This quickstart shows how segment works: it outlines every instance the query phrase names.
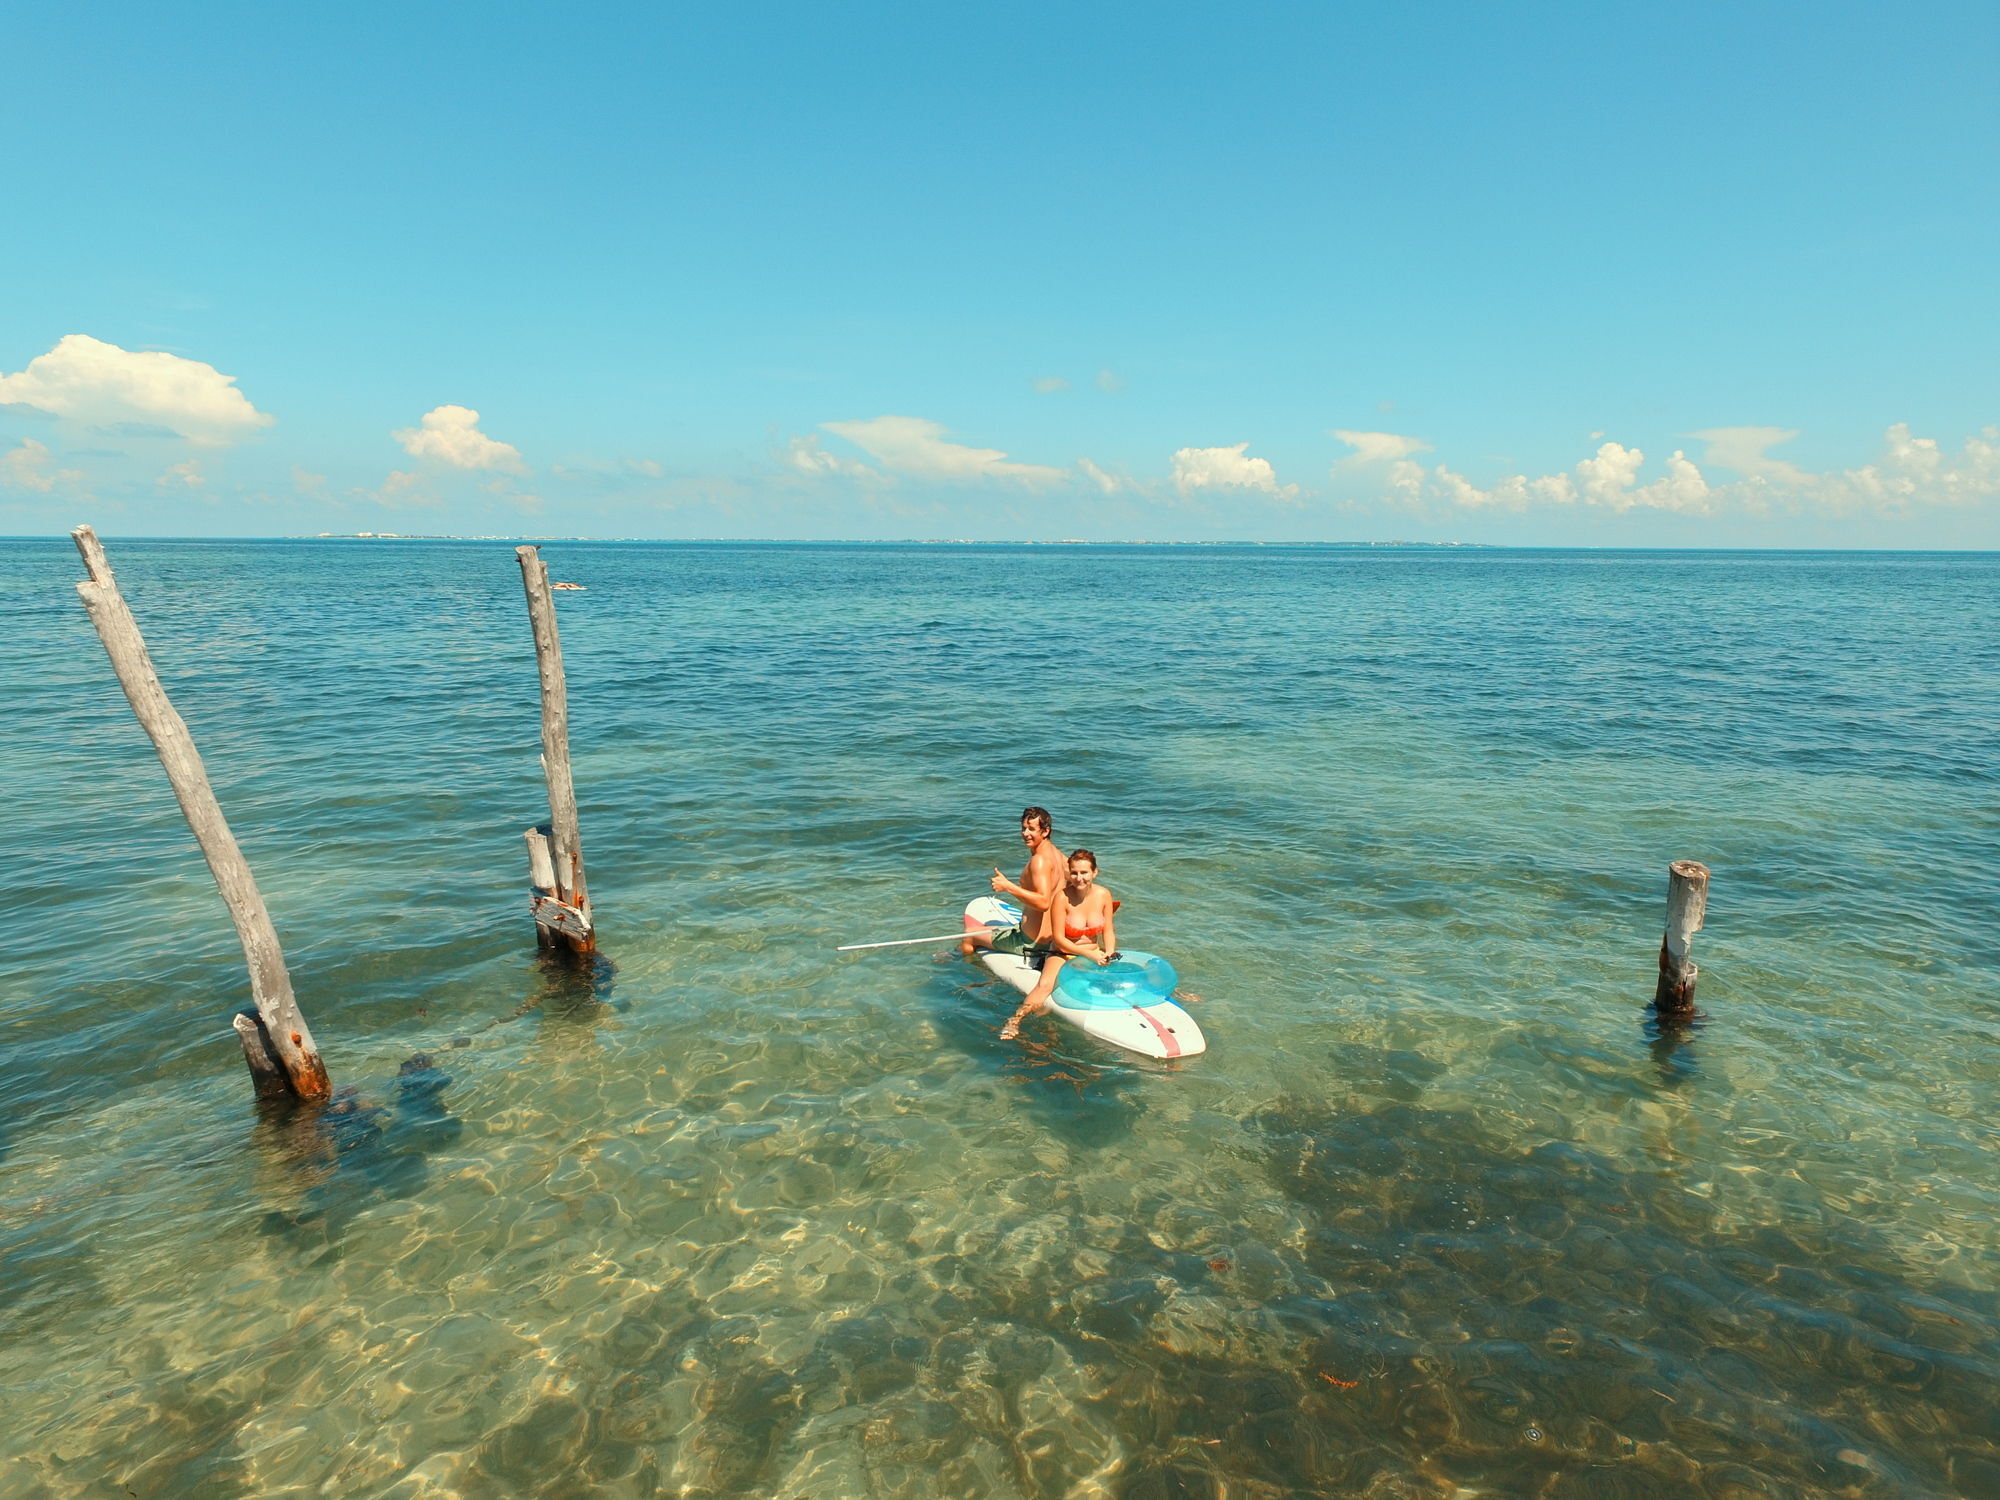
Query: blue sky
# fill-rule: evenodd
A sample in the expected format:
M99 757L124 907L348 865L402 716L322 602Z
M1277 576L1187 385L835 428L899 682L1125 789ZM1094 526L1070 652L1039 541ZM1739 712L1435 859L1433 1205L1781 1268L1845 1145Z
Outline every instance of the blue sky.
M2000 11L1990 4L1790 5L1016 6L984 15L944 6L141 6L43 7L4 22L0 123L11 142L0 244L0 532L267 535L353 530L659 536L1420 539L1589 545L2000 546L2000 202Z

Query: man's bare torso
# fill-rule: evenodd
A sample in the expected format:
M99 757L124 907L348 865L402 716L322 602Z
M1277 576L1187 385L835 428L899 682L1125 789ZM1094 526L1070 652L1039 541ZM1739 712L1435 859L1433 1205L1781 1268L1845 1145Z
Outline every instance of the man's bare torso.
M1024 866L1019 884L1040 894L1051 894L1063 884L1065 867L1062 853L1050 838L1044 837L1032 852L1028 863ZM1031 942L1039 940L1047 918L1046 912L1024 902L1022 906L1022 934Z

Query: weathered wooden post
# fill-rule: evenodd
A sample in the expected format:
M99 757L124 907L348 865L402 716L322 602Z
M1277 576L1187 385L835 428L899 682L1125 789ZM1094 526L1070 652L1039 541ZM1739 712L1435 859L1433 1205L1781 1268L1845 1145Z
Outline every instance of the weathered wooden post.
M242 944L258 1016L246 1030L240 1017L237 1031L260 1096L270 1090L272 1058L292 1093L305 1100L324 1100L332 1095L328 1075L294 995L275 929L247 863L229 829L188 730L164 691L137 624L119 591L95 530L84 524L71 533L90 577L76 586L138 720L154 744L178 802L207 861Z
M538 890L552 894L556 893L557 885L550 842L548 825L539 825L524 832L530 861L532 885Z
M542 730L542 763L547 783L551 818L548 825L527 831L532 880L537 889L531 903L541 942L560 942L579 953L594 951L595 946L569 755L567 695L556 616L546 565L535 545L517 547L533 632L540 683Z
M1693 1010L1698 969L1691 957L1691 936L1703 926L1710 872L1704 864L1684 860L1671 863L1665 932L1659 958L1659 971L1654 1007L1661 1014L1684 1014Z
M283 1071L272 1054L268 1032L259 1015L252 1010L235 1014L233 1022L252 1079L255 1092L260 1099L277 1099L291 1097L292 1089Z

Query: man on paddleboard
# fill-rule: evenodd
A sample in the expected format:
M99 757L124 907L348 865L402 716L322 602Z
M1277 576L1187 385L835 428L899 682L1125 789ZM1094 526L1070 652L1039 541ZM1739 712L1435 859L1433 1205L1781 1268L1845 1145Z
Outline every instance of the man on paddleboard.
M970 958L979 947L1025 956L1031 964L1050 951L1041 941L1047 910L1064 882L1066 862L1062 853L1052 842L1052 818L1045 809L1033 805L1023 811L1020 822L1021 837L1030 854L1018 883L1008 880L1000 869L994 868L991 883L994 892L1017 901L1023 913L1020 925L970 932L961 944L961 953Z

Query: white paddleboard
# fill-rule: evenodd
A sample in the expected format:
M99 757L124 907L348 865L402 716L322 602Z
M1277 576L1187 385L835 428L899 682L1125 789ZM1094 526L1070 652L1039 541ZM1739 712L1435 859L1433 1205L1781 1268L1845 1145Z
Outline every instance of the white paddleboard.
M1153 955L1126 950L1120 960L1104 968L1076 959L1067 964L1052 1000L1053 1013L1096 1039L1152 1058L1173 1058L1204 1053L1207 1041L1192 1017L1170 997L1172 969ZM1017 925L1020 909L994 896L982 896L968 903L963 917L966 931ZM987 968L1025 995L1033 990L1041 974L1020 956L981 949L978 957ZM1168 976L1163 989L1160 975Z

